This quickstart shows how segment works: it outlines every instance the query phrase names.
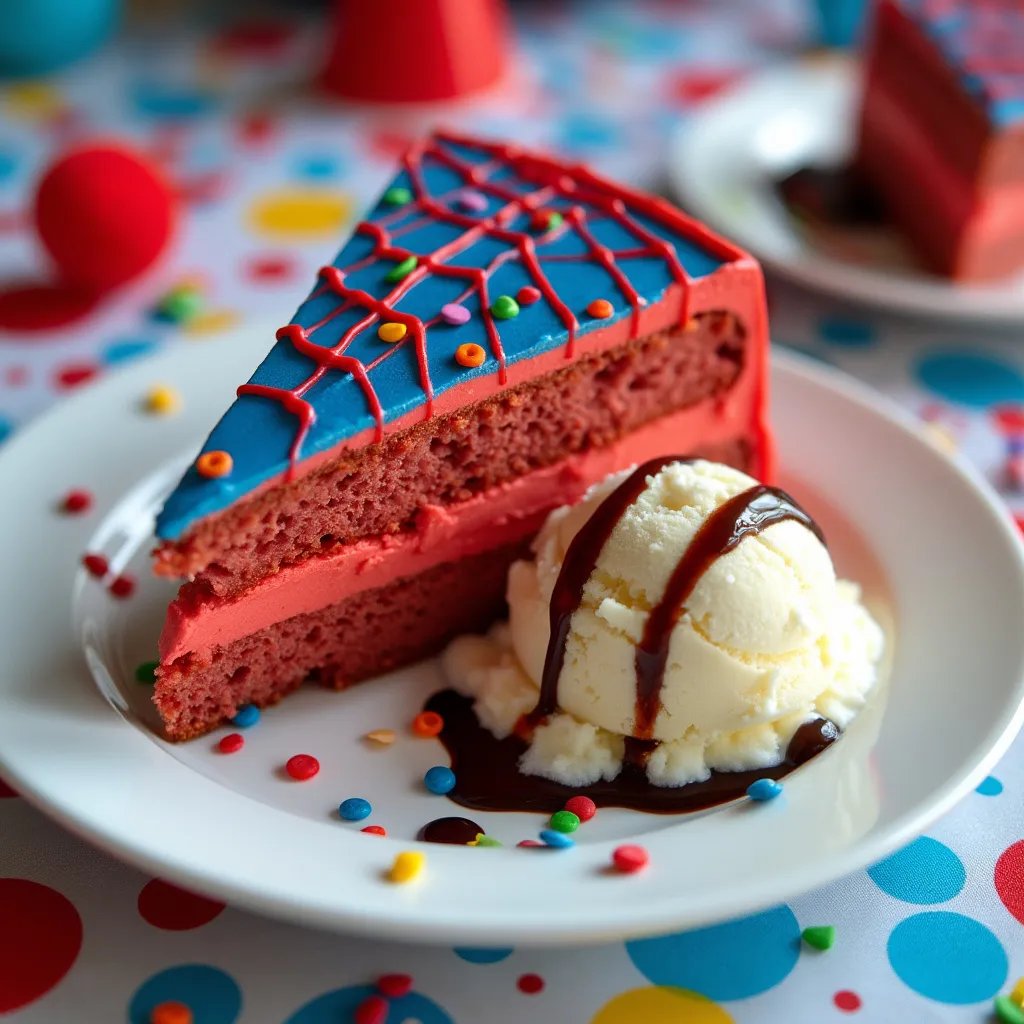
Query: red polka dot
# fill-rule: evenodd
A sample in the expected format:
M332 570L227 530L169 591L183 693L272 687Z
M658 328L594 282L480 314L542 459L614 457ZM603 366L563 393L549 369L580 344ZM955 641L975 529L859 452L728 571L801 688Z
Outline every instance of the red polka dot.
M13 331L45 331L63 327L82 319L94 309L98 302L98 295L65 285L35 283L13 284L0 291L0 328Z
M82 945L82 924L78 913L66 897L51 888L29 880L6 878L0 880L0 1013L10 1012L37 1000L56 986L74 964Z
M78 363L71 363L59 367L54 375L54 386L61 390L69 390L87 382L96 376L99 372L99 368L96 364Z
M283 282L295 276L296 272L295 260L283 255L261 255L251 259L245 264L244 271L246 277L253 282L266 283Z
M5 370L4 377L5 383L12 388L20 387L27 383L29 375L28 367L17 365L9 367Z
M238 121L238 134L241 142L251 145L259 145L269 140L275 132L275 123L272 117L264 112L256 111L245 115Z
M854 992L847 990L843 990L836 993L833 998L833 1002L837 1008L845 1012L854 1012L860 1009L862 1003L860 997Z
M224 910L225 904L188 892L160 879L154 879L145 885L139 894L137 904L140 915L150 924L163 930L182 931L197 928L210 922Z
M1008 847L997 861L994 874L995 887L1001 901L1012 916L1019 922L1024 924L1024 839Z
M517 981L517 986L522 993L530 995L537 994L543 990L545 982L539 975L530 973L519 977Z
M708 70L683 72L672 80L670 84L671 97L676 100L685 104L699 103L711 97L736 80L738 72L733 69Z
M19 795L14 789L1 778L0 779L0 799L15 798Z

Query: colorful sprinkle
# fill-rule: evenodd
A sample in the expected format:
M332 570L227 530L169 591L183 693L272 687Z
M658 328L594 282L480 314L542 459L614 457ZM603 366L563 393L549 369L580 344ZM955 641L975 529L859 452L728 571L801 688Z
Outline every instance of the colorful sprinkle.
M68 492L61 501L61 507L64 512L68 514L81 514L88 511L93 506L93 497L89 491L79 489Z
M471 317L470 311L463 305L456 303L447 303L441 307L440 314L443 320L450 325L457 326L467 323Z
M428 791L436 795L445 795L454 789L456 782L456 777L453 771L448 766L434 766L427 771L424 776L424 783Z
M444 720L441 715L430 711L425 711L418 714L413 720L411 727L414 734L420 737L429 738L438 736L444 728Z
M473 343L464 343L457 348L455 354L455 359L458 364L465 367L474 368L483 365L486 359L486 353L481 345Z
M167 386L156 385L147 392L143 404L144 410L154 415L168 415L178 410L181 405L181 396L176 390Z
M409 974L394 973L381 976L377 979L376 986L381 995L390 999L398 999L408 995L412 989L413 979Z
M470 189L465 189L458 195L458 203L463 209L475 212L481 212L487 209L488 202L486 196L478 191Z
M101 554L91 553L86 553L82 559L82 565L93 577L102 578L106 576L109 570L109 564L107 558Z
M746 791L749 798L754 801L759 802L764 802L772 800L779 796L783 789L782 784L773 779L765 778L757 780L750 785Z
M503 845L499 840L482 833L476 836L476 839L467 844L467 846L497 848Z
M149 1017L150 1024L192 1024L194 1018L191 1009L183 1003L170 1001L158 1004L151 1011Z
M197 459L195 465L198 473L202 476L208 478L218 478L228 475L233 467L233 459L228 452L221 450L214 450L201 454Z
M156 680L156 671L159 666L159 661L148 661L139 664L136 668L134 673L134 677L137 682L143 684L153 684Z
M116 577L109 583L109 592L115 597L121 599L127 599L134 593L136 586L136 582L133 576L125 574Z
M203 296L196 288L189 286L183 286L171 290L160 302L156 310L156 315L159 319L177 324L185 323L190 320L200 312L203 304Z
M393 729L380 729L372 730L364 735L363 739L375 745L383 747L393 744L396 738L396 734Z
M549 822L550 828L558 832L567 834L575 832L579 827L581 819L573 812L566 810L562 810L552 814Z
M544 829L539 833L539 837L544 845L551 848L566 849L573 847L575 844L573 839L568 834L551 829Z
M223 754L232 754L237 752L243 748L245 741L243 736L238 733L230 733L221 738L217 746L219 752Z
M396 855L388 876L391 882L402 884L413 881L423 872L426 862L425 854L418 851L403 851Z
M826 951L832 948L835 943L836 935L835 926L812 926L804 929L801 934L802 939L808 946L821 951Z
M545 845L537 840L529 839L525 839L517 842L517 848L541 848Z
M1010 994L1010 999L1019 1006L1024 1007L1024 977L1021 977L1016 983Z
M389 270L385 276L385 281L391 283L395 283L403 279L415 269L417 265L417 257L414 255L410 255L396 264Z
M385 837L387 833L384 827L377 825L370 825L359 830L364 833Z
M412 194L410 189L399 186L393 186L386 190L382 197L383 202L389 205L398 206L408 204L412 199Z
M536 210L532 216L530 222L531 228L538 231L546 231L556 229L563 221L563 217L561 213L545 210Z
M389 343L395 343L403 339L407 332L407 328L405 324L397 322L384 322L378 328L377 332L379 340Z
M528 306L533 304L541 298L541 294L539 290L532 286L527 285L520 288L517 293L516 299L520 306Z
M1024 1024L1024 1010L1008 996L1004 995L995 996L993 1007L995 1015L1000 1024Z
M848 990L842 990L835 993L833 1000L834 1005L839 1009L845 1012L854 1012L860 1009L862 1002L860 997L855 992Z
M643 846L632 844L626 844L618 847L612 852L612 863L617 870L624 873L636 873L645 868L649 862L649 853Z
M285 765L285 770L290 777L297 781L305 781L314 777L320 770L319 760L308 754L296 754L289 758Z
M363 820L372 813L372 806L369 801L359 797L352 797L344 800L339 806L339 814L343 821L358 821Z
M584 796L576 796L569 799L565 805L565 810L569 811L576 815L581 822L586 822L592 819L597 813L597 805L591 798Z
M353 1013L354 1024L385 1024L388 1016L389 1008L388 1002L379 995L371 995L366 998L358 1005Z
M529 973L519 977L517 981L517 986L519 990L525 994L532 995L537 994L543 990L545 984L543 979L538 974Z
M247 704L240 707L231 719L232 724L240 728L250 728L258 722L261 716L261 711L255 704Z
M490 311L495 318L502 320L512 319L518 315L520 311L519 305L513 297L508 295L499 295L493 302L490 307Z
M611 302L606 299L600 298L591 301L586 308L588 315L594 318L601 319L606 319L612 316L614 308Z

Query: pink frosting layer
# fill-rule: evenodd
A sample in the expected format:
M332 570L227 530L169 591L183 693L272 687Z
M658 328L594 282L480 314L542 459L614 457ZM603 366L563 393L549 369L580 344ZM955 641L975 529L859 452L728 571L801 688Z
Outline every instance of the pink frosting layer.
M514 542L537 531L549 509L577 501L588 487L618 469L670 451L706 449L744 435L749 415L749 403L733 389L727 394L654 421L605 448L576 455L556 465L538 470L454 506L423 508L416 532L362 540L284 569L239 596L225 600L214 597L190 606L177 601L170 606L159 644L160 659L166 664L192 652L200 654L300 614L316 611L365 590L381 587L399 578L415 575L442 563Z

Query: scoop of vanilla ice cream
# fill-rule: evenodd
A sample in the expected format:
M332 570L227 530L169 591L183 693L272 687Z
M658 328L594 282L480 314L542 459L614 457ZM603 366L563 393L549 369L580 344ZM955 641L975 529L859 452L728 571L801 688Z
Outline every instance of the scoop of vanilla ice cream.
M874 682L883 641L881 631L860 604L857 587L837 580L828 551L809 528L789 519L743 539L732 551L716 559L698 580L672 633L653 738L662 742L648 760L648 776L657 784L676 785L707 777L711 769L736 770L779 764L795 729L821 710L843 727L857 711ZM636 681L635 652L651 608L660 601L671 574L710 514L731 498L756 485L751 477L718 463L672 463L648 479L645 489L619 520L601 552L571 623L558 688L561 712L539 728L521 767L574 785L614 776L608 760L622 754L612 737L635 735ZM476 645L475 680L467 680L465 649L458 640L445 657L449 677L477 699L478 716L493 731L509 731L521 710L535 703L549 639L549 601L569 544L600 503L624 480L620 473L592 489L578 505L553 511L534 543L535 559L514 564L508 579L509 625ZM502 722L494 711L496 704L508 708Z

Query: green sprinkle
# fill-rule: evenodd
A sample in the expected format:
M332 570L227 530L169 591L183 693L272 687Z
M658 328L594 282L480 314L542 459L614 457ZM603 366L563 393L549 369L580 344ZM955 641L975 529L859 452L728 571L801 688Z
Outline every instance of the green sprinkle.
M563 214L556 212L552 212L548 219L547 230L553 230L563 223Z
M389 205L398 206L408 204L412 199L412 194L409 188L398 186L393 186L386 190L382 198L383 202Z
M575 813L565 810L560 810L551 815L549 822L551 828L561 833L573 833L579 828L580 822L580 818Z
M492 314L497 318L503 320L514 318L519 314L520 310L519 304L512 296L506 295L500 295L495 299L490 308Z
M1007 995L998 995L994 1001L994 1012L998 1020L1004 1024L1024 1024L1024 1010Z
M478 834L475 841L475 845L478 847L501 847L503 844L499 841L491 837L484 834Z
M418 261L416 255L410 255L394 266L388 272L385 277L385 281L393 283L401 280L415 269Z
M815 949L823 951L831 949L835 942L836 936L836 930L834 926L814 926L803 929L802 938L805 943Z
M177 323L183 323L193 318L201 311L203 304L203 296L195 287L183 286L172 290L165 295L158 306L157 313L161 319Z
M135 677L136 681L142 684L153 684L156 678L155 673L159 665L158 661L150 661L139 664L135 670Z

